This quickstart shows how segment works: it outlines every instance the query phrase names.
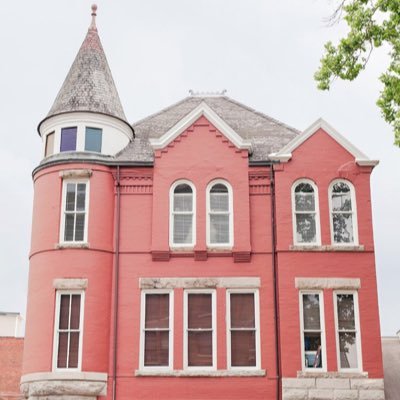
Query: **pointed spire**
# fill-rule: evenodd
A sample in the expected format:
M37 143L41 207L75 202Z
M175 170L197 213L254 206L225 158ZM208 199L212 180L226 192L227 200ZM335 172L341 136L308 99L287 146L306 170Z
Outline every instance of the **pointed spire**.
M78 111L86 111L99 113L113 116L127 122L119 97L103 48L101 44L96 25L97 5L93 4L91 8L92 10L92 20L86 36L63 84L46 118L62 113Z

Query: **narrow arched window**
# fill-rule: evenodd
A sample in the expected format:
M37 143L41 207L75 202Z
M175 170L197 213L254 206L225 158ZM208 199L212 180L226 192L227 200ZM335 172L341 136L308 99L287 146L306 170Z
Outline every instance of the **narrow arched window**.
M233 242L233 235L232 202L232 193L230 185L223 181L217 181L210 184L207 191L208 195L207 204L208 208L207 229L207 241L209 246L232 246Z
M320 231L318 209L318 194L316 185L311 180L301 180L293 185L292 193L293 203L294 244L305 245L320 245Z
M357 222L355 198L355 194L353 186L349 181L337 180L332 183L330 187L330 201L331 223L332 242L335 244L357 244L358 240L357 231Z
M195 202L194 189L193 185L188 182L176 182L171 189L171 212L170 235L170 246L182 247L193 246L195 241L195 227L194 218Z

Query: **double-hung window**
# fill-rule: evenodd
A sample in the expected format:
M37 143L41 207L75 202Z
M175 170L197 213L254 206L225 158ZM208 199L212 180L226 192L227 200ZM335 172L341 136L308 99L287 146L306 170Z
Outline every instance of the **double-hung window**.
M173 291L163 291L146 291L142 292L142 303L141 324L142 328L141 337L141 368L163 368L165 369L172 368L173 352L173 336L172 332L173 322Z
M82 332L83 326L83 315L84 291L60 291L56 292L55 338L54 342L53 361L53 369L81 369Z
M358 310L357 292L351 292L343 291L343 292L334 292L335 310L335 317L337 336L337 342L338 364L340 370L344 370L346 371L353 370L357 371L361 369L361 354L359 321Z
M331 223L331 227L332 243L341 245L352 244L358 245L357 220L355 194L354 186L350 182L341 180L335 180L330 186L329 193L330 201Z
M88 202L88 192L89 182L83 180L73 181L65 180L63 186L62 216L61 225L61 231L60 238L61 242L87 242Z
M324 326L323 297L322 292L300 292L301 337L302 351L303 369L307 370L311 369L315 370L326 371L326 351Z
M210 369L216 368L216 318L215 291L205 290L198 290L194 291L185 291L185 327L184 348L185 368Z
M195 188L189 181L178 181L171 187L170 198L170 247L192 247L195 243L195 193Z
M232 193L231 187L227 182L218 180L208 185L207 192L207 245L210 247L231 247L233 244L233 232Z
M256 369L260 367L260 349L259 326L259 306L258 291L242 290L227 290L227 344L228 368L232 369L236 368L241 369L251 368Z
M318 194L317 187L311 180L302 180L294 183L292 190L292 201L294 236L294 244L305 245L320 245L320 227L318 207Z

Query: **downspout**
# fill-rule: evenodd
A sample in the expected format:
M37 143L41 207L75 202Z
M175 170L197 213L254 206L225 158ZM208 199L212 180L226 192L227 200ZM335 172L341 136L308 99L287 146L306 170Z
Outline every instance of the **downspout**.
M119 287L119 263L120 231L120 167L121 166L117 165L116 186L116 196L117 194L116 203L115 242L115 256L114 283L114 305L113 338L113 367L112 390L112 399L116 400L116 391L117 355L117 348L118 326L118 309Z
M281 363L280 340L280 328L279 305L279 295L278 278L277 263L276 240L276 209L275 186L275 176L272 162L270 165L270 180L271 202L271 246L273 278L274 304L274 317L275 339L276 367L277 375L276 398L277 400L281 399L282 388L281 373Z

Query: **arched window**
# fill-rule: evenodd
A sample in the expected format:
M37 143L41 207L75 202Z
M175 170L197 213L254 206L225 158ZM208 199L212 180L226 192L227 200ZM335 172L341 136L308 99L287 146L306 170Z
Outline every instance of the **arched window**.
M213 182L208 186L207 193L207 246L216 247L233 246L233 228L232 205L232 190L230 186L227 182L218 180Z
M337 244L358 244L357 221L355 195L354 187L350 182L342 180L336 180L330 185L329 196L330 201L331 225L331 229L332 243Z
M305 245L321 245L318 199L318 191L316 185L309 180L296 181L292 188L293 228L294 244Z
M178 181L171 187L170 200L170 246L177 247L189 247L195 245L195 188L189 181Z

